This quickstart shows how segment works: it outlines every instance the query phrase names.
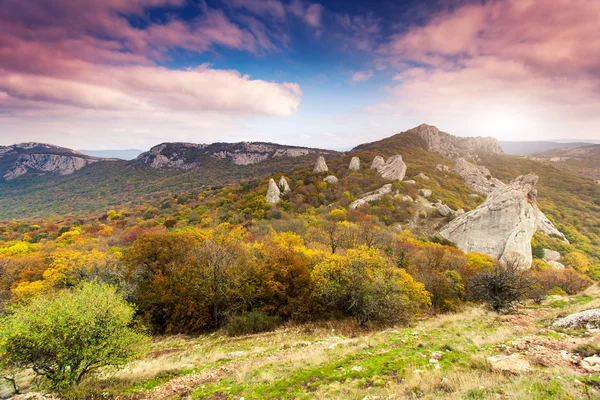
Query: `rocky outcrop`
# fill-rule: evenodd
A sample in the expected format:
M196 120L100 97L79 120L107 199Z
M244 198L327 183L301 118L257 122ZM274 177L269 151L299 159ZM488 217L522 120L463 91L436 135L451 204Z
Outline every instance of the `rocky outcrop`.
M406 132L418 135L424 143L425 148L429 151L435 152L449 159L455 159L461 157L465 157L471 159L476 159L479 153L485 153L504 154L501 146L497 139L489 137L474 137L464 138L451 135L440 131L434 126L423 124Z
M339 181L337 177L333 175L330 175L326 177L322 180L324 181L331 184L337 184Z
M405 176L407 168L406 164L404 163L401 155L396 155L391 157L381 166L376 169L384 179L393 180L403 180Z
M205 144L183 143L165 143L155 146L147 152L140 154L134 163L142 163L153 168L166 169L179 169L188 170L196 168L211 161L211 159L222 160L229 160L237 165L249 165L258 163L271 158L286 157L299 157L311 154L337 154L332 151L258 142L240 142L238 143L221 143Z
M370 168L379 170L378 169L385 165L385 161L383 157L379 156L376 156L373 161Z
M282 175L279 181L278 186L281 192L281 193L285 194L291 191L287 181L283 175Z
M358 208L372 201L380 200L384 196L392 192L392 184L387 184L383 186L383 187L372 192L367 193L360 198L356 200L349 205L349 208L354 209Z
M354 156L351 160L349 166L349 170L352 171L356 171L360 170L360 161L359 157Z
M48 173L58 175L69 175L79 170L87 165L100 161L100 159L88 157L84 157L68 155L50 154L22 154L17 159L13 166L4 176L5 179L10 180L30 172L41 173Z
M323 156L319 156L315 164L313 171L315 173L319 173L323 172L328 171L328 167L326 163L325 159Z
M556 327L569 328L575 328L596 329L600 328L600 309L591 309L588 310L571 314L563 318L556 320L552 325Z
M463 158L458 158L455 163L454 170L473 191L481 195L490 195L496 188L504 186L504 183L492 176L490 171L486 167L474 164Z
M532 262L531 240L536 229L538 210L535 200L537 193L535 186L538 180L537 176L531 174L518 177L509 184L496 190L476 209L456 218L440 231L441 236L457 244L459 248L465 252L477 252L486 254L503 261L516 261L523 266L529 267Z
M278 186L272 178L269 180L268 187L266 198L267 202L271 204L276 204L281 201L281 192Z

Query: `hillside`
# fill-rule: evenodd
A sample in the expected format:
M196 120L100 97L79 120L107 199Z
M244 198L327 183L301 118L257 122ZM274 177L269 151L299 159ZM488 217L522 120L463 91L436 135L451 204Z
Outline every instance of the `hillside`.
M574 148L566 149L557 149L549 151L532 154L531 157L549 163L555 167L578 175L596 181L600 180L600 145L587 145Z
M499 141L505 153L511 155L532 155L537 153L548 152L554 150L561 150L575 148L593 144L593 141L588 142L584 141L577 142L573 141L564 141L566 142L558 141Z

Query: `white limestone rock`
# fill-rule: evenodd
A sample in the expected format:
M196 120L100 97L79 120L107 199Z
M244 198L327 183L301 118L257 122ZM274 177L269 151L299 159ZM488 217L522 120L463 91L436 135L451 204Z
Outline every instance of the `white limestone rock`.
M465 252L477 252L489 255L503 261L516 261L523 267L530 267L532 262L531 240L536 229L538 210L535 200L537 193L535 186L538 180L537 176L531 174L518 177L509 184L495 191L476 209L456 218L440 231L441 236L457 244L459 248Z
M446 166L447 165L438 164L437 166L436 164L436 169L441 171L448 172L450 171L450 167Z
M331 184L337 184L339 182L338 178L333 175L330 175L326 177L322 180L324 181Z
M360 161L359 157L354 156L351 160L349 166L349 170L352 171L356 171L360 170Z
M537 228L538 230L547 235L557 237L564 242L569 243L569 242L563 233L558 230L555 226L544 214L541 210L539 210Z
M417 178L425 180L430 180L430 178L426 175L424 173L420 173L415 177Z
M408 195L404 195L401 197L401 201L406 202L412 203L414 201L412 197Z
M462 158L458 158L455 163L454 170L473 191L480 195L489 195L496 189L504 186L504 183L492 176L490 171L486 167L474 164Z
M418 192L418 194L426 198L428 198L432 195L432 191L429 189L419 189Z
M403 183L408 184L416 184L416 181L414 180L406 180L404 181L403 182Z
M282 194L285 194L290 192L291 190L289 186L287 181L283 175L282 175L279 181L278 186Z
M543 249L544 253L543 259L546 261L559 261L561 258L561 254L557 251L555 251L547 249Z
M377 169L377 170L383 166L384 164L385 166L385 160L380 156L376 156L373 161L370 168L373 169Z
M269 182L266 197L267 202L271 204L276 204L281 201L281 192L278 186L275 182L274 179L271 178Z
M556 261L551 260L546 262L547 265L556 270L564 270L565 268L564 264L561 263L557 261Z
M517 374L515 375L531 372L532 370L530 363L519 353L514 353L510 355L501 355L489 357L487 358L487 362L490 367L493 371L506 373Z
M325 159L323 156L319 156L315 164L313 171L315 173L319 173L323 172L328 171L328 167L326 163Z
M383 186L383 187L372 192L367 193L360 198L356 200L349 205L349 208L354 209L358 208L367 203L373 201L380 200L384 196L392 192L392 184L387 184Z
M405 176L407 168L407 165L404 163L401 155L396 155L391 157L386 161L384 165L378 168L377 170L384 179L393 180L403 180Z
M440 202L439 201L436 205L436 208L439 215L445 217L451 214L453 214L453 210L448 206Z
M600 328L600 309L592 309L583 311L572 314L560 319L556 320L552 325L556 327L569 328L577 328L596 329Z
M455 216L459 216L465 214L464 208L463 210L462 208L455 211Z
M17 159L13 166L3 177L8 180L16 178L29 172L37 172L48 173L56 175L69 175L79 170L87 165L100 161L98 158L74 156L70 155L46 154L22 154Z

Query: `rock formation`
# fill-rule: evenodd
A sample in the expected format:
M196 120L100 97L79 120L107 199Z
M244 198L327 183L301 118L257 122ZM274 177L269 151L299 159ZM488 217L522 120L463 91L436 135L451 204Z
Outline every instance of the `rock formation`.
M553 236L557 237L568 244L569 242L563 233L558 230L553 224L544 214L541 210L538 210L538 222L537 229L543 233L549 236Z
M496 190L476 209L456 218L440 231L441 236L457 244L460 249L466 252L478 252L486 254L503 261L517 261L523 266L529 267L532 261L531 240L536 229L537 223L538 209L535 201L537 193L535 187L538 180L537 176L530 174L516 178L508 184Z
M370 168L373 169L378 169L382 167L385 163L385 160L380 156L376 156L373 161Z
M407 167L403 161L401 155L396 155L391 157L381 166L377 170L384 179L393 180L403 180L406 173Z
M267 202L271 204L276 204L281 201L280 195L281 197L281 192L278 186L272 178L269 180L268 187L266 198Z
M561 263L559 262L561 258L561 254L557 251L550 250L548 249L544 249L544 254L543 258L547 265L548 265L558 270L564 270L565 266Z
M352 171L358 171L360 168L360 161L359 157L355 157L357 156L354 157L353 156L349 165L349 170Z
M326 177L322 180L324 181L331 184L337 184L339 181L337 177L333 175L330 175Z
M436 204L436 208L439 215L445 217L449 215L454 213L453 211L449 206L445 205L440 201L442 200L438 200L438 201Z
M501 146L497 139L489 137L473 137L467 138L457 137L440 131L434 126L423 124L406 132L418 135L424 143L425 147L428 151L436 152L449 159L455 159L460 157L473 158L477 158L477 154L482 152L500 154L504 154Z
M325 159L323 156L319 156L315 164L313 171L315 173L319 173L323 172L328 171L328 167L326 163Z
M491 172L486 167L473 164L474 163L469 162L463 158L458 158L455 163L454 170L473 191L481 195L489 195L498 187L504 186L504 183L497 179L492 177Z
M285 194L291 191L287 181L283 175L282 175L279 181L278 186L280 190L283 194Z
M29 172L44 172L57 175L69 175L82 168L90 164L100 161L100 159L89 157L85 157L69 155L49 154L21 154L18 158L11 169L4 175L5 179L9 180L25 174Z
M556 327L569 328L573 328L596 329L600 328L600 309L592 309L583 311L572 314L560 319L556 320L552 325Z
M354 209L358 208L365 204L369 202L378 200L387 194L392 193L392 184L387 184L383 186L383 187L372 192L367 193L360 198L356 200L349 205L349 208Z

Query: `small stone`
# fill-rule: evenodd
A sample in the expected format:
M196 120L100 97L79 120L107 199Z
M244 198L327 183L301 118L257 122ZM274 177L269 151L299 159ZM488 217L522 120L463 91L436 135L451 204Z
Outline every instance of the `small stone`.
M364 367L360 366L354 366L350 369L353 371L360 372L364 370Z

